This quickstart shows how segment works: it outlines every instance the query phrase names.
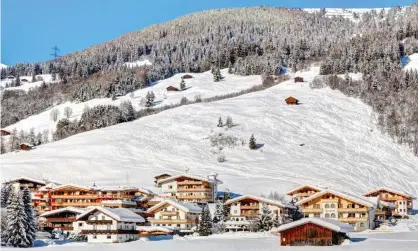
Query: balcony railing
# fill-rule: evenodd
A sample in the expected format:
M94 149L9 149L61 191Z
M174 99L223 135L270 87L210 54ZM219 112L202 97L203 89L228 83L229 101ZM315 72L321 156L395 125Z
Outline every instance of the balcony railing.
M380 200L387 201L393 201L402 200L406 200L405 198L398 196L394 196L390 197L380 196Z
M98 197L99 196L95 194L91 194L89 195L51 195L51 198L56 199L63 199L61 198L68 199L97 199Z
M259 209L259 205L242 205L241 204L240 209Z
M100 202L52 202L52 206L63 207L72 206L81 207L96 206L100 206Z
M161 215L166 216L174 216L178 215L178 212L170 212L166 211L168 212L161 212Z
M51 225L50 227L55 229L55 228L68 231L72 231L73 229L73 227L71 226L65 226Z
M183 181L177 182L177 185L200 185L204 183L201 181L197 181L189 180L191 181L185 180L187 181Z
M338 212L368 212L368 208L338 208Z
M76 218L74 217L62 218L64 217L60 218L56 217L57 218L46 218L46 221L49 222L75 222L76 220Z
M360 218L351 217L347 218L338 218L338 220L346 222L367 222L368 220L368 218L364 217L366 218Z
M112 220L87 220L86 223L91 224L112 224Z
M160 219L148 218L149 221L154 224L178 224L193 223L197 223L200 221L197 219L194 220L190 219Z
M178 187L177 190L179 192L190 192L188 191L193 192L209 192L213 191L209 188L190 188Z
M207 200L211 200L212 198L211 196L199 195L176 195L177 199L196 199Z
M303 208L302 211L304 213L322 213L323 211L323 209L321 208Z
M86 234L136 234L139 232L136 230L127 230L120 229L116 230L81 230L81 233Z

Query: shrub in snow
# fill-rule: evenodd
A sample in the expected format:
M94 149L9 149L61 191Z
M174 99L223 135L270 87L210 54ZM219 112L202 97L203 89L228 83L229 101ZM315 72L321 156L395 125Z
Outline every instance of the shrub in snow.
M182 90L186 89L186 85L184 79L181 79L180 88Z
M184 105L188 104L188 99L186 97L182 97L180 101L180 105Z
M226 122L226 126L229 128L233 126L232 118L229 116L227 116Z
M78 242L87 241L87 236L83 234L80 232L71 232L69 236L68 237L69 240L80 241Z
M226 160L225 155L223 154L219 154L217 157L218 162L221 163L225 162Z
M219 117L218 121L218 125L216 126L220 127L223 127L223 122L221 117Z
M71 107L65 107L64 110L64 115L67 119L72 115L72 111L73 112Z
M326 87L325 81L324 80L322 76L316 76L313 81L309 83L309 87L312 89L320 89Z
M200 94L199 94L195 96L195 102L197 103L202 102L202 99Z
M231 148L233 148L238 145L243 141L236 137L231 135L227 135L223 133L214 133L208 136L212 147L219 147L220 151L223 146L227 146Z
M149 91L148 93L147 91L146 100L145 106L147 107L151 107L154 103L155 97L155 95L153 91Z
M55 122L57 121L60 114L60 112L57 108L53 108L50 113L50 117L52 121L53 120Z
M249 148L252 150L256 149L257 147L256 141L253 134L252 134L249 141Z

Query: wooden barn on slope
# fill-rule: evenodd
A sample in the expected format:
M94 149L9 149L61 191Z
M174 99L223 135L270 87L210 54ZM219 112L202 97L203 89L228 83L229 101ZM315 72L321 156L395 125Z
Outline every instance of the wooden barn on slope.
M185 75L184 75L180 78L185 79L191 79L194 77L188 74Z
M20 150L27 151L33 149L34 146L31 144L27 143L24 143L20 144Z
M286 97L285 102L289 105L295 105L299 104L299 103L298 99L297 99L292 96L291 96L287 98Z
M295 83L300 82L304 82L304 79L301 77L295 77L294 80Z
M281 246L325 246L340 245L346 238L348 240L347 233L354 231L354 227L348 224L329 218L303 218L303 219L283 225L277 228L277 232L280 233L280 238Z
M168 91L179 91L179 89L173 86L169 86L165 89Z

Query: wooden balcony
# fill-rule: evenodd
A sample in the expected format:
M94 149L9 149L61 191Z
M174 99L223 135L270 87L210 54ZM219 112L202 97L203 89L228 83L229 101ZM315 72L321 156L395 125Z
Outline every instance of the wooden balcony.
M52 206L63 207L73 206L74 207L81 207L96 206L100 206L100 202L59 202L52 202Z
M375 214L378 215L389 215L392 213L390 211L380 210L376 210Z
M99 195L93 194L89 195L51 195L51 198L54 199L97 199Z
M315 193L302 192L301 193L297 193L293 195L296 197L308 197L314 194Z
M86 222L87 224L100 225L105 225L112 224L113 221L111 220L87 220Z
M164 216L174 216L178 215L178 212L161 212L161 215Z
M75 222L76 220L76 218L74 217L70 217L68 218L46 218L46 222Z
M136 234L139 232L136 230L127 230L120 229L116 230L81 230L81 233L86 234Z
M241 205L240 208L242 210L250 209L257 210L260 208L259 205Z
M195 199L206 200L211 200L212 198L211 196L199 195L181 195L183 196L178 195L177 197L176 195L177 199L184 199L191 200Z
M202 185L203 183L203 181L197 181L189 180L191 181L185 180L187 181L183 181L177 182L177 185Z
M302 211L304 213L322 213L323 211L323 209L321 208L303 208Z
M51 225L48 227L55 229L55 228L67 231L72 231L73 229L73 227L71 226L65 226L55 225Z
M335 199L323 199L322 198L321 203L338 203L339 201L339 199L337 198L333 198Z
M182 188L177 188L177 192L210 192L213 191L209 188L186 188L180 187Z
M338 218L337 220L344 222L367 222L368 220L368 218L364 217L366 218L359 218L352 217L348 218Z
M350 212L354 213L359 212L368 212L368 208L338 208L338 212Z
M407 200L403 197L399 196L394 196L390 197L380 196L380 200L384 201L388 201L391 202L401 200Z
M158 219L148 218L149 221L153 224L179 224L194 223L198 223L199 221L198 219L194 220L190 219Z

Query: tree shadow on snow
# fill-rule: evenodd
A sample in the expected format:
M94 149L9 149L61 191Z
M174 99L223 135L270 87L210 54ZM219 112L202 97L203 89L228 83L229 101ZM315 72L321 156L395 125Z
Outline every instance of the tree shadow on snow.
M193 87L194 86L189 86L191 87L187 87L184 89L180 91L185 91Z
M264 145L264 143L260 144L256 144L256 148L255 149L257 150L263 147Z
M351 243L352 242L356 242L355 243L364 241L368 238L362 237L357 237L355 238L350 238Z

